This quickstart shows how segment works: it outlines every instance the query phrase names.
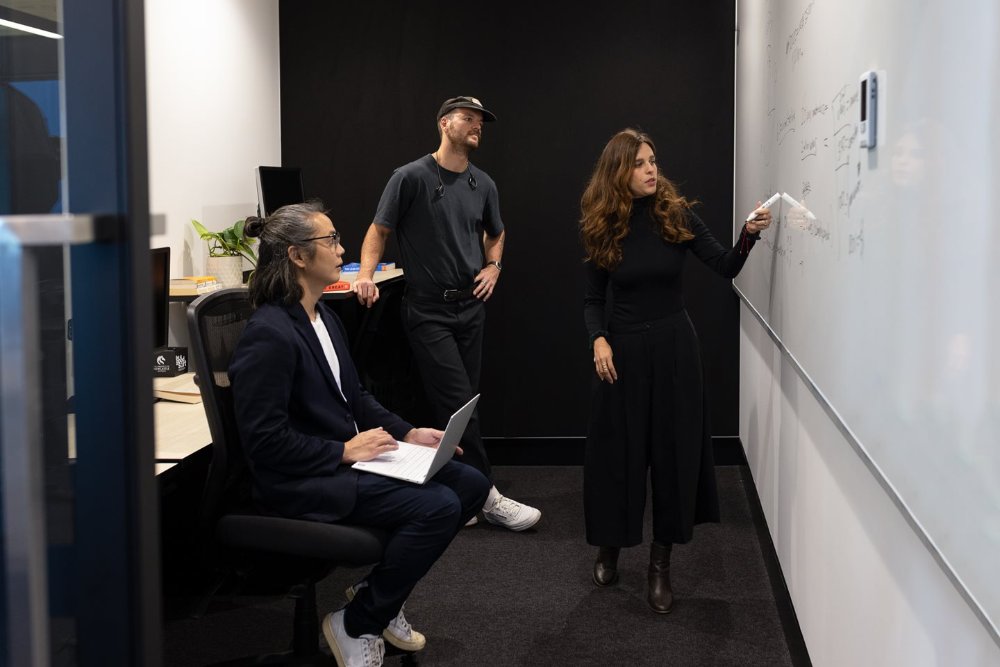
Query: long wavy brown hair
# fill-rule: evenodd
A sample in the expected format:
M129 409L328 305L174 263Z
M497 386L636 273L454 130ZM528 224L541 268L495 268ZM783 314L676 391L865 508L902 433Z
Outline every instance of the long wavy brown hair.
M657 151L652 140L647 134L628 127L614 135L604 148L581 199L580 233L587 260L606 270L613 270L622 260L622 242L629 230L628 221L632 212L633 197L629 185L636 156L643 143L648 144L655 155ZM681 196L673 183L664 177L658 168L656 190L650 211L653 218L659 224L662 237L669 242L678 243L694 238L687 224L687 211L696 203Z

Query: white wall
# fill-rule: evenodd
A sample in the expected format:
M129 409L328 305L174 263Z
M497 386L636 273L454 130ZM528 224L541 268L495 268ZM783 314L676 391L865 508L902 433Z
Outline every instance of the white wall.
M747 307L741 303L740 432L770 531L812 661L816 666L843 666L1000 665L1000 649L860 458Z
M146 37L150 212L166 214L166 234L151 237L151 247L171 246L171 276L204 273L205 244L194 233L189 221L196 218L210 229L221 229L256 212L255 166L280 165L278 0L146 0ZM172 343L187 338L177 331L181 321L171 312Z

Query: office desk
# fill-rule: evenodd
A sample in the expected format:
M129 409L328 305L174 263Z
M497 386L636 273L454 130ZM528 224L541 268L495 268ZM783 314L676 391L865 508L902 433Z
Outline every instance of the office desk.
M384 282L403 277L403 270L399 268L375 272L373 279L376 284L380 284ZM343 300L354 296L352 291L348 289L324 293L323 300ZM171 294L169 298L170 302L190 303L196 299L199 295L177 295ZM342 281L352 284L359 274L355 273L343 273L341 277Z
M376 285L399 278L403 277L403 270L399 268L380 271L376 271L373 275L373 279ZM353 292L350 289L324 293L324 298L345 298L349 296L353 296ZM359 273L354 272L350 273L342 273L340 280L352 284L357 278Z
M157 463L157 475L211 443L211 436L203 405L199 403L195 404L181 403L161 400L154 404L155 456Z
M208 446L211 442L211 436L202 404L178 403L160 400L154 404L155 463L157 476L165 472L187 457ZM76 460L75 415L70 413L67 417L67 429L70 460Z

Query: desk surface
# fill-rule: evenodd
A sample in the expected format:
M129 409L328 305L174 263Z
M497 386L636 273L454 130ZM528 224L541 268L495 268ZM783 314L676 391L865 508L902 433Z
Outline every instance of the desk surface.
M156 475L164 472L186 457L211 444L211 436L202 403L190 404L162 400L154 403L154 422ZM69 458L76 459L75 415L69 414L67 421L69 447Z
M397 278L400 278L403 274L403 270L398 268L374 272L373 281L378 284ZM340 290L324 292L323 299L341 299L353 296L352 289L346 289ZM356 271L349 273L342 273L340 280L348 283L352 285L359 275Z
M377 284L403 276L403 269L397 268L381 271L376 271L373 278L375 283ZM324 299L341 299L346 298L353 293L348 289L329 292L324 293ZM177 302L190 303L202 295L182 295L170 294L170 301ZM350 273L342 273L340 280L350 283L354 282L358 275L357 271Z
M155 457L158 463L175 462L180 460L211 443L211 436L203 405L199 403L193 404L161 400L154 404L154 422L156 441Z

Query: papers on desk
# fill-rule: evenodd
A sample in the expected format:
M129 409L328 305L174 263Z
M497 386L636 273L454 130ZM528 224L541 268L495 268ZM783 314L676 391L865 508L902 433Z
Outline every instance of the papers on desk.
M177 402L188 403L201 403L201 395L200 390L194 381L194 373L186 373L173 377L153 377L153 394L155 398Z

